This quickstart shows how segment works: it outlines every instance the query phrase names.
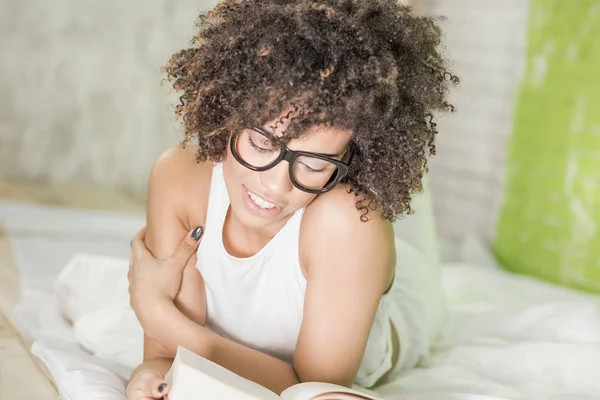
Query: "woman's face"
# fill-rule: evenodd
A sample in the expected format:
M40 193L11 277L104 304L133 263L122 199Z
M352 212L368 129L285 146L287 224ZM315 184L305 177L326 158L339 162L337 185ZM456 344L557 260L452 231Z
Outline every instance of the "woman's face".
M289 165L287 161L282 161L274 167L268 170L260 172L250 170L238 162L232 155L228 146L223 162L224 177L230 200L232 213L246 226L258 229L265 228L285 221L296 211L308 205L317 195L304 192L293 185L289 175ZM314 127L301 137L290 141L287 146L291 150L342 155L348 147L351 137L351 132L332 128L320 127ZM280 137L290 123L279 124L274 132L271 127L277 119L261 128L270 133Z

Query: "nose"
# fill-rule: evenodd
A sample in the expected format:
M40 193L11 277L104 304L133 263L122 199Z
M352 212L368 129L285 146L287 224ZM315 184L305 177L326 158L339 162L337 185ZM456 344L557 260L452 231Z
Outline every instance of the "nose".
M274 167L268 170L260 172L259 179L263 187L275 196L288 193L293 187L289 174L289 164L284 161Z

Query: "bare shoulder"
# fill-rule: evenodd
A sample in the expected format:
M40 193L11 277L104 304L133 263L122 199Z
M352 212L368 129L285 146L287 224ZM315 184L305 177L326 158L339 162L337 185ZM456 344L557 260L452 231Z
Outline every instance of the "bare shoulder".
M327 259L329 264L336 265L347 270L353 268L359 269L364 268L369 269L373 277L380 276L385 285L393 276L395 261L395 253L393 227L390 221L382 219L377 212L369 212L367 222L361 220L362 211L356 209L357 198L354 194L348 193L341 185L330 192L319 196L307 206L303 218L300 239L301 262L305 265L308 273L311 266L323 264L314 258Z
M382 219L377 212L368 212L368 221L362 221L360 216L364 213L356 208L356 203L358 199L354 194L347 192L341 185L333 190L325 194L317 196L317 198L307 206L303 219L303 230L307 229L311 231L322 231L330 233L337 233L347 238L351 236L356 236L362 239L376 235L376 239L381 239L387 236L393 237L392 224L388 221Z
M212 162L197 163L196 158L197 146L174 146L163 152L156 160L151 171L148 192L148 201L163 207L170 207L187 229L204 222L208 199L212 168Z

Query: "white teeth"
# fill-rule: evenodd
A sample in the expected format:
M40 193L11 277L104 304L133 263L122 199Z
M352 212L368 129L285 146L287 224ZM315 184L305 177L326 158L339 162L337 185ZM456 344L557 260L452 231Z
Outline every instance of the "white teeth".
M260 207L264 209L271 209L275 207L275 205L266 201L263 199L249 192L248 193L253 202Z

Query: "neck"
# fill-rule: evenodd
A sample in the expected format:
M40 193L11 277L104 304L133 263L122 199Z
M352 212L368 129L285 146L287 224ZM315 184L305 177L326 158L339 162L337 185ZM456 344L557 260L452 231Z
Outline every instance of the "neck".
M223 242L228 252L232 255L238 257L249 257L260 251L286 224L293 214L289 215L277 222L261 228L251 227L243 224L229 208L227 212L223 229Z

